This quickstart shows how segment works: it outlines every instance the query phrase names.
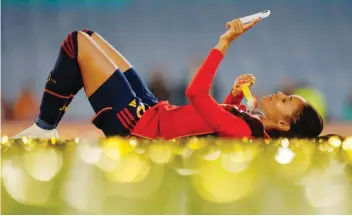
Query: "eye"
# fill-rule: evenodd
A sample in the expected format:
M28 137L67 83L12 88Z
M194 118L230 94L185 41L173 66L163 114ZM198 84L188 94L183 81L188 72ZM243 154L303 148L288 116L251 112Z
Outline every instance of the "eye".
M286 98L282 100L284 104L285 102L286 104L287 99L288 98Z

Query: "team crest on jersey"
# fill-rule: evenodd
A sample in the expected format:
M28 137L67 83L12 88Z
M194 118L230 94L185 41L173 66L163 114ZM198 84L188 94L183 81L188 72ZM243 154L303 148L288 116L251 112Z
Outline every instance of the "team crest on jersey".
M137 107L136 99L132 100L129 104L129 106L134 107L134 108Z

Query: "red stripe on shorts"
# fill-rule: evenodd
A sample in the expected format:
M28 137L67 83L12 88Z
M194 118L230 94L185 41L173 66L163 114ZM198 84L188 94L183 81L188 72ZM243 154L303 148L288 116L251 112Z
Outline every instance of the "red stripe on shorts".
M121 116L122 116L127 123L127 124L133 128L135 125L134 126L133 122L130 121L130 120L124 112L123 110L121 111L120 112Z
M132 114L130 112L127 108L124 108L124 110L127 115L131 121L136 121Z
M123 125L124 127L130 131L132 131L131 127L130 129L129 127L123 119L119 113L118 112L117 117Z

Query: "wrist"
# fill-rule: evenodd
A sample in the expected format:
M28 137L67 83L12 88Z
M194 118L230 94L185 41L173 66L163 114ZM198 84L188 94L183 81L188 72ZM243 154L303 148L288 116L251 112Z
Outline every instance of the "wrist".
M218 44L220 44L224 46L230 46L230 45L232 42L232 40L225 38L220 37L219 42L218 40Z
M223 55L225 55L231 43L230 41L226 39L220 38L220 39L215 47L215 49L219 50Z
M238 98L244 97L243 96L243 92L241 91L237 91L239 90L232 89L231 92L232 96Z

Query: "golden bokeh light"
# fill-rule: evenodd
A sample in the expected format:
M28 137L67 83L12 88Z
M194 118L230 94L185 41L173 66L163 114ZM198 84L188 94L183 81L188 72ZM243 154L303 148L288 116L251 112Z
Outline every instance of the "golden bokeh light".
M235 151L231 152L222 153L220 157L222 165L227 171L235 173L241 172L247 168L249 167L254 156L254 148L248 148L250 147L243 148L239 146L238 145L236 149L235 147Z
M209 147L206 152L203 156L204 160L211 161L217 160L220 156L221 155L221 151L218 147L212 146L214 147Z
M343 141L342 145L342 149L346 151L352 151L352 137L348 137Z
M278 163L283 164L287 164L291 162L295 156L295 154L290 148L280 147L279 147L276 156L275 154L275 159Z
M22 136L22 141L25 145L26 144L30 141L29 140L28 138L24 136L23 138Z
M245 197L251 194L255 186L255 175L252 169L246 169L245 171L236 173L229 172L223 168L220 160L216 160L214 161L210 161L200 168L200 172L192 177L192 184L194 188L197 192L202 198L211 202L218 203L230 203Z
M281 140L281 143L282 147L287 148L288 147L290 142L289 141L287 138L285 138Z
M22 162L20 157L16 156L9 160L2 161L2 184L5 190L16 202L26 205L33 206L44 206L49 204L51 194L53 189L53 182L44 182L30 177L21 166Z
M146 160L145 160L139 155L135 153L130 153L120 158L120 162L115 166L113 170L106 172L105 174L110 181L115 182L124 183L128 183L137 182L142 180L148 175L150 167Z
M61 168L63 163L63 158L62 153L57 150L53 148L41 148L25 153L23 158L24 164L25 169L30 176L35 179L39 181L49 181L57 175Z
M100 158L102 153L102 149L97 146L93 146L89 145L86 141L82 141L78 147L78 153L80 157L82 160L83 161L88 164L97 164Z
M274 213L305 213L305 207L308 213L321 214L337 209L339 214L345 214L352 210L349 203L352 197L351 177L352 173L352 136L343 139L336 136L328 139L274 139L270 141L245 139L241 140L231 140L211 138L198 138L171 140L158 140L126 139L115 137L98 140L89 140L82 137L69 140L20 138L15 140L4 135L1 140L2 162L1 182L7 204L27 209L54 209L55 213L106 214L113 212L123 213L132 203L134 208L149 208L158 213L204 213L210 209L220 210L222 214L233 213L271 213L274 207Z
M328 139L328 143L332 146L336 148L341 146L342 141L341 140L340 138L336 136L333 136Z
M3 136L1 140L1 144L7 144L9 140L9 137L5 135L6 136Z
M352 164L352 137L347 137L343 142L342 144L342 148L344 152L345 158L347 163Z
M161 143L159 144L153 144L149 146L148 151L149 158L155 163L160 164L164 164L168 162L172 159L172 148L171 146L166 144Z

